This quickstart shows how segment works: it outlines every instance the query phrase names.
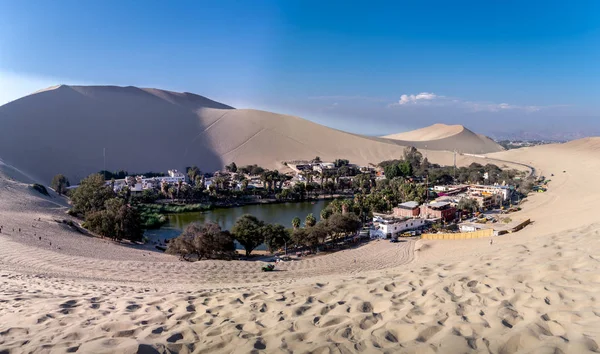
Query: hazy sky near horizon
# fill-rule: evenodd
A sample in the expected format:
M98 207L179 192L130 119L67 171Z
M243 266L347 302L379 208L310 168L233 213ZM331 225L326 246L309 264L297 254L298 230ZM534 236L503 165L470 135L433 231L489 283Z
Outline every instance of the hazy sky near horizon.
M111 1L25 1L0 1L0 105L40 89L60 83L130 85L192 92L241 108L255 108L296 115L337 128L365 134L388 134L436 123L463 124L485 134L530 130L600 133L600 1L430 1L426 2L270 1Z

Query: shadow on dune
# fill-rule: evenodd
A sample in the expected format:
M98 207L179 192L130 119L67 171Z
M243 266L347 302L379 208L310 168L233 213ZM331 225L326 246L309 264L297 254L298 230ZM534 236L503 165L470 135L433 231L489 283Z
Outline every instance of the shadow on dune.
M56 173L66 174L75 183L91 173L104 169L104 149L106 149L106 169L111 170L125 169L131 172L164 171L170 169L179 169L196 164L208 170L222 167L221 159L214 153L210 141L197 139L191 150L189 144L211 121L212 116L200 117L197 111L205 106L225 108L229 107L196 95L186 94L174 94L164 91L153 93L134 87L77 87L61 86L55 89L37 93L12 102L0 108L0 155L6 162L17 166L42 182L48 183Z

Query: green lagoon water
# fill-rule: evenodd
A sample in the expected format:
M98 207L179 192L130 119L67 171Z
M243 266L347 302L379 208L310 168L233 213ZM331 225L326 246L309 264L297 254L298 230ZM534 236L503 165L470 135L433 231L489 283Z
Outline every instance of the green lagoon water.
M151 240L166 239L177 237L188 224L195 222L203 223L209 221L218 223L222 229L230 230L234 224L237 218L245 214L250 214L255 216L259 219L269 223L279 223L287 228L291 228L292 219L297 216L304 222L305 217L312 212L318 221L321 210L329 204L330 200L320 200L313 202L287 203L275 204L264 204L250 205L232 208L223 208L202 212L197 212L174 214L168 215L168 221L164 226L157 230L148 230L145 235ZM259 247L260 250L265 247Z

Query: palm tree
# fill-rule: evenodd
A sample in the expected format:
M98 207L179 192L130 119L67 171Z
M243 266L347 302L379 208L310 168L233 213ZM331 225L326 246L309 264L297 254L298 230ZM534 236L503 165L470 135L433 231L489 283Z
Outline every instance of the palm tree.
M326 209L322 209L320 213L320 216L322 220L327 220L332 214L332 213L331 209L325 208Z
M307 227L311 227L315 225L316 223L316 219L312 213L311 213L307 215L305 219L305 224Z
M188 177L191 182L195 182L197 177L201 175L202 174L198 167L197 166L193 166L188 168L187 173Z
M177 183L177 196L179 197L182 185L183 185L183 181L179 180Z
M301 223L301 221L299 217L294 217L292 221L292 225L294 229L295 230L299 228Z
M177 193L177 188L173 186L169 187L168 191L171 197L171 198L173 202Z
M348 199L344 199L342 202L342 214L346 214L351 208L353 203L352 201Z
M219 176L220 177L215 177L213 180L213 184L215 185L216 189L220 189L224 187L223 186L225 180L224 178Z

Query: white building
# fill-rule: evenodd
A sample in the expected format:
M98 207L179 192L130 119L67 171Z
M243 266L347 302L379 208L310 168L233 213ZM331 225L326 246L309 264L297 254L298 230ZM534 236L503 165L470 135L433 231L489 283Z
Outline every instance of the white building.
M185 180L185 175L182 173L176 170L168 170L168 176L162 177L156 177L159 181L163 181L167 183L173 183L184 182Z
M385 219L378 217L373 217L374 227L370 231L371 238L390 238L399 236L402 233L406 231L413 230L426 226L426 220L419 218L406 218L398 219L400 218Z
M470 193L490 194L501 195L503 202L507 200L512 196L512 191L509 186L495 185L473 185L469 186Z
M185 182L185 175L176 170L168 170L168 176L158 177L144 178L144 176L127 176L123 179L114 180L114 184L113 191L118 192L126 186L129 186L132 192L140 192L147 189L159 188L162 183L173 184L177 184L180 182ZM111 185L112 181L106 181L106 185Z
M321 172L325 170L331 170L335 169L335 164L333 163L318 163L320 164L315 164L312 166L314 171Z
M459 228L461 232L473 232L485 229L486 229L490 228L486 226L481 224L465 223L459 225Z

